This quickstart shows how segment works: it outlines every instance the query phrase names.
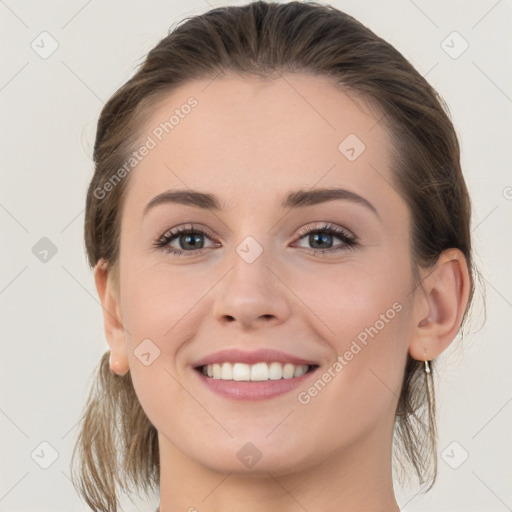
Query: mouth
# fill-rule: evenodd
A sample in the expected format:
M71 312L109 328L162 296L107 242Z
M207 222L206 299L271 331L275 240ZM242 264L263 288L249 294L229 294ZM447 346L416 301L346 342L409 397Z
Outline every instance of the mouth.
M243 400L247 401L269 399L287 393L304 384L319 367L316 361L307 360L296 356L272 349L261 349L254 351L248 351L237 349L227 349L208 356L195 362L192 366L201 384L217 395L232 400Z
M225 381L248 382L258 382L275 381L297 379L315 370L319 366L312 364L304 364L282 363L277 361L259 362L254 364L250 364L239 362L226 362L217 363L198 366L194 369L209 379Z

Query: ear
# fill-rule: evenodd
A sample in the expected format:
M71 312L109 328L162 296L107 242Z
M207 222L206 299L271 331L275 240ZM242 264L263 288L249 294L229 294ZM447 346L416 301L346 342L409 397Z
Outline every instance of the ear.
M96 265L94 269L94 275L97 291L101 301L103 312L105 334L110 350L110 357L109 362L111 371L120 375L124 375L129 371L128 356L124 329L122 323L118 295L118 291L114 285L114 279L108 275L107 266L105 260L100 260Z
M428 269L425 276L416 291L413 332L410 340L409 351L412 358L422 361L434 359L446 349L457 335L469 297L470 279L466 260L462 252L457 249L448 249L441 254L433 268Z

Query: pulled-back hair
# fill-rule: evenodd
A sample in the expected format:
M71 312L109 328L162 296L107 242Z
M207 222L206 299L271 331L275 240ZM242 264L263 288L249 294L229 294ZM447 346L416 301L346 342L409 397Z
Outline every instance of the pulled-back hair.
M118 264L121 212L129 174L106 194L99 194L116 171L123 167L137 140L145 118L159 101L178 87L196 79L213 78L219 74L229 72L272 79L283 73L303 73L324 77L343 90L353 92L373 106L391 136L393 153L392 171L397 190L407 202L411 218L410 248L414 271L432 266L444 249L457 248L464 254L470 270L470 295L464 318L472 298L474 285L470 232L470 201L461 170L459 144L445 105L433 88L395 48L350 16L330 6L311 2L269 3L260 1L241 6L215 8L201 15L186 18L152 49L135 74L106 103L99 118L93 154L95 169L87 194L85 220L85 241L89 263L93 267L102 259L110 272ZM95 381L88 398L73 455L79 457L78 476L72 471L73 483L94 511L116 512L119 498L117 488L129 493L131 485L144 490L159 487L160 469L157 431L145 414L135 393L130 374L118 376L109 369L109 351L101 359ZM412 466L421 483L433 485L437 471L434 388L432 374L425 376L422 362L408 356L395 419L394 452L395 470L403 477Z

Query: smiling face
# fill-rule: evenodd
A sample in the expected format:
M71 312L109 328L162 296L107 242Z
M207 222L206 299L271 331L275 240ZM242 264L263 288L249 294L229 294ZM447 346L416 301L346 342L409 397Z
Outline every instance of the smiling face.
M221 471L250 471L243 456L262 454L253 470L287 473L353 454L388 458L396 404L399 397L412 326L413 290L408 208L393 186L390 136L365 103L336 89L324 78L293 74L271 81L228 76L188 83L171 94L151 113L140 140L156 143L131 173L122 214L119 268L119 314L124 327L111 351L121 363L126 355L136 393L147 416L158 431L161 451ZM198 105L180 111L169 134L157 129L193 96ZM234 366L238 380L223 380ZM251 373L261 382L245 382ZM249 366L258 362L280 364Z

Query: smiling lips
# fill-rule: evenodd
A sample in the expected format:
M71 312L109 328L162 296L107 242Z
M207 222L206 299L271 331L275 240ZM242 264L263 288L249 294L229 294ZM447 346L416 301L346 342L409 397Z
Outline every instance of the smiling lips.
M296 387L317 368L319 364L271 349L265 349L251 352L239 350L223 350L200 360L193 365L203 382L214 392L228 398L240 400L252 400L268 398L284 393Z

